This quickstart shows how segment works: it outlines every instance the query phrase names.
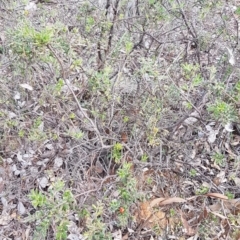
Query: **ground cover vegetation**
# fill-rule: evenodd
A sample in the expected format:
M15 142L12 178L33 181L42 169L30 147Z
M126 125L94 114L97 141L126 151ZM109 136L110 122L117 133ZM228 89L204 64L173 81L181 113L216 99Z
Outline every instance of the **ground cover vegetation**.
M0 217L0 239L40 239L75 240L90 239L94 240L121 239L240 239L240 81L239 36L240 2L236 0L88 0L1 0L0 5Z

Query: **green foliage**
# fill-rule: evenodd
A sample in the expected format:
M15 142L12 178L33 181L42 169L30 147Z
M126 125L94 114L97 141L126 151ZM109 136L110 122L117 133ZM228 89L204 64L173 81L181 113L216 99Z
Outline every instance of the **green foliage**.
M94 18L91 16L90 16L86 18L86 23L85 28L86 32L88 32L89 33L94 25L95 23Z
M138 197L139 195L137 192L137 185L136 180L132 175L131 171L132 167L132 163L123 163L122 167L117 171L117 175L119 178L119 185L118 187L119 195L118 199L115 199L111 201L110 205L110 209L113 211L117 211L117 215L119 223L122 226L126 226L128 220L131 216L129 212L130 207ZM120 207L125 210L122 212L118 211Z
M196 192L197 195L201 195L206 194L209 190L209 188L205 186L201 186Z
M141 157L141 161L143 162L147 162L148 158L149 158L147 154L145 152Z
M17 54L22 57L26 58L30 58L37 54L42 52L42 48L48 45L52 40L54 33L52 29L47 27L43 28L42 30L38 31L31 25L31 23L26 20L27 21L20 22L16 27L16 28L12 30L12 29L8 31L9 38L12 40L11 45L12 50Z
M229 198L227 199L234 199L235 195L232 193L228 191L224 194Z
M149 146L156 146L160 144L161 140L159 136L159 128L157 127L158 117L160 117L161 113L161 109L155 109L154 115L150 116L148 120L147 133L147 138ZM149 108L148 110L150 110Z
M191 169L189 173L191 177L195 177L197 173L198 172L194 169Z
M239 17L240 15L240 7L237 7L236 11L235 9L235 15L236 13Z
M49 228L52 223L56 224L56 240L63 240L67 239L67 233L68 217L69 211L74 210L74 203L75 201L72 193L69 189L65 189L65 184L62 180L58 180L49 187L48 192L44 193L32 189L29 195L29 198L34 208L36 208L36 212L28 217L25 221L36 221L37 226L34 235L34 239L44 239Z
M111 84L110 78L109 78L112 71L110 67L105 67L104 70L98 72L94 72L92 77L89 82L90 90L94 92L100 92L104 94L106 96L104 97L110 98Z
M46 196L36 190L32 189L30 195L29 193L29 197L30 199L32 204L35 208L45 206L43 205L47 205L46 204L47 199Z
M119 211L119 209L121 206L121 202L119 200L115 199L113 199L110 203L110 209L112 212L116 212L118 209Z
M189 80L191 76L195 74L195 72L200 68L196 65L185 63L186 64L182 64L183 74L184 72L185 77Z
M122 155L123 145L121 143L118 143L114 144L112 152L112 156L114 160L116 163L120 163L121 157L122 159Z
M58 240L63 240L67 239L67 232L68 228L67 225L69 224L68 221L62 221L59 225L58 227L57 225L56 238Z
M186 80L191 81L192 87L196 87L200 86L203 81L203 79L199 71L200 71L199 66L197 65L186 63L184 64L182 64L182 68L183 74L186 79ZM191 86L189 90L189 85L186 83L183 87L184 90L189 91L191 88Z
M73 138L78 139L82 139L84 135L85 134L81 131L77 132L74 133L70 132L69 135Z
M18 133L18 135L21 139L22 138L25 136L25 131L22 129L20 129Z
M106 225L103 223L103 219L102 219L104 211L104 205L101 203L103 202L98 201L97 204L92 206L93 207L93 211L92 214L87 214L86 223L87 229L88 227L87 231L85 231L84 235L87 239L94 240L105 240L112 239L110 234L107 231Z
M172 208L171 207L169 214L170 212L170 216L173 217L176 215L176 210Z
M62 90L62 88L64 85L64 80L60 78L56 84L54 88L54 92L58 95L60 95Z
M124 183L125 184L126 184L128 179L131 175L131 170L132 164L130 163L124 163L122 167L119 170L118 168L117 174L120 179L120 181Z
M227 123L233 121L237 119L236 113L236 109L233 105L232 103L228 103L224 101L220 100L216 100L213 104L209 104L207 109L213 116L216 120L219 120L223 122L223 123Z
M240 81L238 81L235 86L234 89L233 95L232 93L234 99L236 100L234 101L240 102Z
M220 166L225 166L225 164L226 164L224 155L218 152L216 152L212 157L215 163L216 164Z
M125 123L129 122L129 117L128 116L124 116L123 119L124 124Z
M42 123L42 119L43 118L39 117L38 118L34 120L33 124L33 128L38 128L43 122Z
M125 44L126 53L128 54L132 51L133 47L133 45L134 45L132 41L128 40L130 41L126 41Z

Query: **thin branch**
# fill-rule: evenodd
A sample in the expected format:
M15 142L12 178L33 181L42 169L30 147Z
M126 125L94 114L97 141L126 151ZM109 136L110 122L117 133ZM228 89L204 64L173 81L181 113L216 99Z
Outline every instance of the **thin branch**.
M62 76L63 80L72 94L76 103L80 111L83 115L89 122L93 128L96 133L103 148L107 148L110 146L105 146L102 140L102 139L101 135L95 123L91 120L83 109L74 92L72 88L66 79L66 76L64 68L62 63L60 59L51 46L51 45L48 44L47 46L48 48L53 54L57 60L60 66L62 72Z

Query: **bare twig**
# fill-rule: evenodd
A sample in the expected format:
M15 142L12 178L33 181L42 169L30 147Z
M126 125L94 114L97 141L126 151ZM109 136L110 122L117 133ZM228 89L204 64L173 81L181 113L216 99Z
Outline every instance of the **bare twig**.
M116 178L117 175L109 175L107 176L101 180L101 183L99 187L94 189L89 190L76 195L74 196L76 197L80 197L80 196L88 194L94 192L101 190L104 182L110 178Z

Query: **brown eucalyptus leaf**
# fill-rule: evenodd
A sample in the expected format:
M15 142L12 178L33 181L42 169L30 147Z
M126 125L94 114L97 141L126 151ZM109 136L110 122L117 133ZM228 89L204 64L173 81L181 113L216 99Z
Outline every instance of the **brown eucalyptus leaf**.
M221 199L228 200L228 197L222 194L218 193L208 193L206 194L205 195L205 196L214 197L212 198L217 198Z
M149 205L151 208L155 207L156 205L160 205L158 204L164 200L166 199L164 198L157 198L153 200L152 200Z
M167 199L160 202L159 205L160 206L162 206L174 203L183 203L188 202L184 199L179 197L173 197L168 199Z

